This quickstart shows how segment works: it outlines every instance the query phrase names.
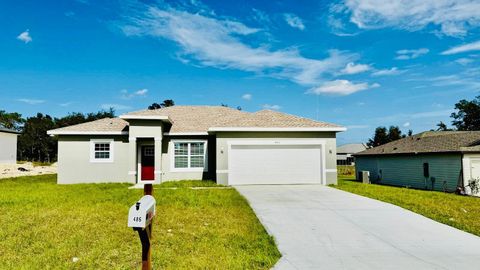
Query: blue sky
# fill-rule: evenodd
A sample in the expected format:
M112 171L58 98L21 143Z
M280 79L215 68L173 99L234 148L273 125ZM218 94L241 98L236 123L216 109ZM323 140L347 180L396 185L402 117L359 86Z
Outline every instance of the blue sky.
M473 99L480 89L480 1L424 0L400 1L362 0L328 1L292 1L102 1L84 0L48 1L1 1L0 6L0 99L0 109L19 112L26 116L41 112L60 117L70 112L89 112L114 106L118 113L146 108L150 103L172 98L178 104L218 105L222 103L252 112L266 108L347 126L348 131L339 134L339 143L367 141L376 126L399 125L405 132L411 128L415 133L434 128L439 121L450 123L449 115L458 99Z

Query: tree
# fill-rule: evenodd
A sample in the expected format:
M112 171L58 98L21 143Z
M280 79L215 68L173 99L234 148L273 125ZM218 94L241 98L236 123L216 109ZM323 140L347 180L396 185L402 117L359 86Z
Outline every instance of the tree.
M168 107L174 106L175 104L173 100L171 99L167 99L160 103L152 103L149 107L148 105L148 110L154 110L163 108Z
M50 161L55 160L57 146L56 141L54 138L47 135L48 130L55 128L54 120L48 115L44 115L38 112L36 116L27 118L22 133L18 139L18 148L19 158L23 160Z
M450 131L453 129L449 129L446 124L442 121L441 121L436 125L437 127L436 131Z
M22 118L21 114L15 112L13 113L8 113L4 110L0 110L0 127L3 127L9 129L20 131L22 127L22 125L25 121L26 120Z
M391 126L389 127L388 136L388 140L389 142L397 140L405 137L405 135L402 136L402 133L399 127L397 126Z
M465 131L469 131L480 130L480 96L476 96L474 100L468 101L464 99L455 104L455 110L458 111L451 114L451 118L453 118L452 125L456 127L457 130Z
M388 130L388 132L386 127L380 126L375 129L375 133L373 137L374 138L369 139L367 143L368 147L374 147L378 146L406 137L406 135L403 135L399 127L397 126L390 126ZM413 133L414 132L409 131L409 135L410 137L412 132Z
M375 147L389 142L389 138L388 136L386 127L378 127L375 129L375 133L373 137L373 138L368 140L367 145L370 147Z

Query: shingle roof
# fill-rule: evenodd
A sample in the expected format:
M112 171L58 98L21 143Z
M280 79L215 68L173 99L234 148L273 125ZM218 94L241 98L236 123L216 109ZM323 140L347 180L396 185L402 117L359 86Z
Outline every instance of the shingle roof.
M21 133L17 131L12 129L8 129L3 127L0 127L0 132L9 133L19 134Z
M322 128L343 128L337 125L318 121L269 110L263 110L258 112L252 113L221 106L180 106L175 106L152 110L146 110L131 112L123 116L131 118L135 116L142 117L156 116L161 117L167 117L172 125L169 131L171 133L183 133L206 132L211 128L232 128L236 127L241 128ZM128 122L119 118L112 119L108 118L91 122L53 130L52 134L59 131L61 132L68 131L70 132L79 131L85 132L90 131L126 131L128 128Z
M237 127L241 128L246 127L269 128L294 128L298 127L311 128L319 127L324 128L341 128L341 126L324 122L317 121L288 114L269 110L264 110L253 113L242 111L236 109L220 106L174 106L155 110L146 110L129 113L127 115L148 116L168 116L172 122L171 133L190 132L207 132L209 128Z
M434 153L457 152L476 152L480 151L480 131L428 131L401 139L357 153L355 156L374 155L410 154L419 153Z
M351 144L345 144L337 147L337 154L343 154L341 153L352 154L357 153L363 151L367 149L367 147L365 144L361 143L353 143Z
M48 131L48 134L54 134L59 132L66 133L72 132L73 133L89 133L87 132L96 133L117 133L124 132L128 131L128 122L122 119L118 118L105 118L93 121L75 125L69 126Z

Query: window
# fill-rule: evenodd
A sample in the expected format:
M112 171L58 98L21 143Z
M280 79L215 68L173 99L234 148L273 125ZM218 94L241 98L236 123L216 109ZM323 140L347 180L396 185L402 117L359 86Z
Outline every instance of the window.
M144 156L154 156L154 147L152 146L148 146L144 147Z
M204 170L206 167L206 141L173 141L174 148L173 163L173 169L186 170Z
M93 162L113 162L113 140L109 139L105 139L107 140L91 140L90 143L90 161Z

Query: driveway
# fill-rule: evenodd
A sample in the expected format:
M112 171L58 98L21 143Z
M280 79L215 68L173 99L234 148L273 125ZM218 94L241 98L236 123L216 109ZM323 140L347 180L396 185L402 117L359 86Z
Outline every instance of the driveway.
M480 269L480 237L475 236L437 222L396 206L324 186L316 185L258 185L256 186L237 186L236 189L247 198L255 212L270 234L274 236L282 256L274 269L405 269L409 270L420 269Z

